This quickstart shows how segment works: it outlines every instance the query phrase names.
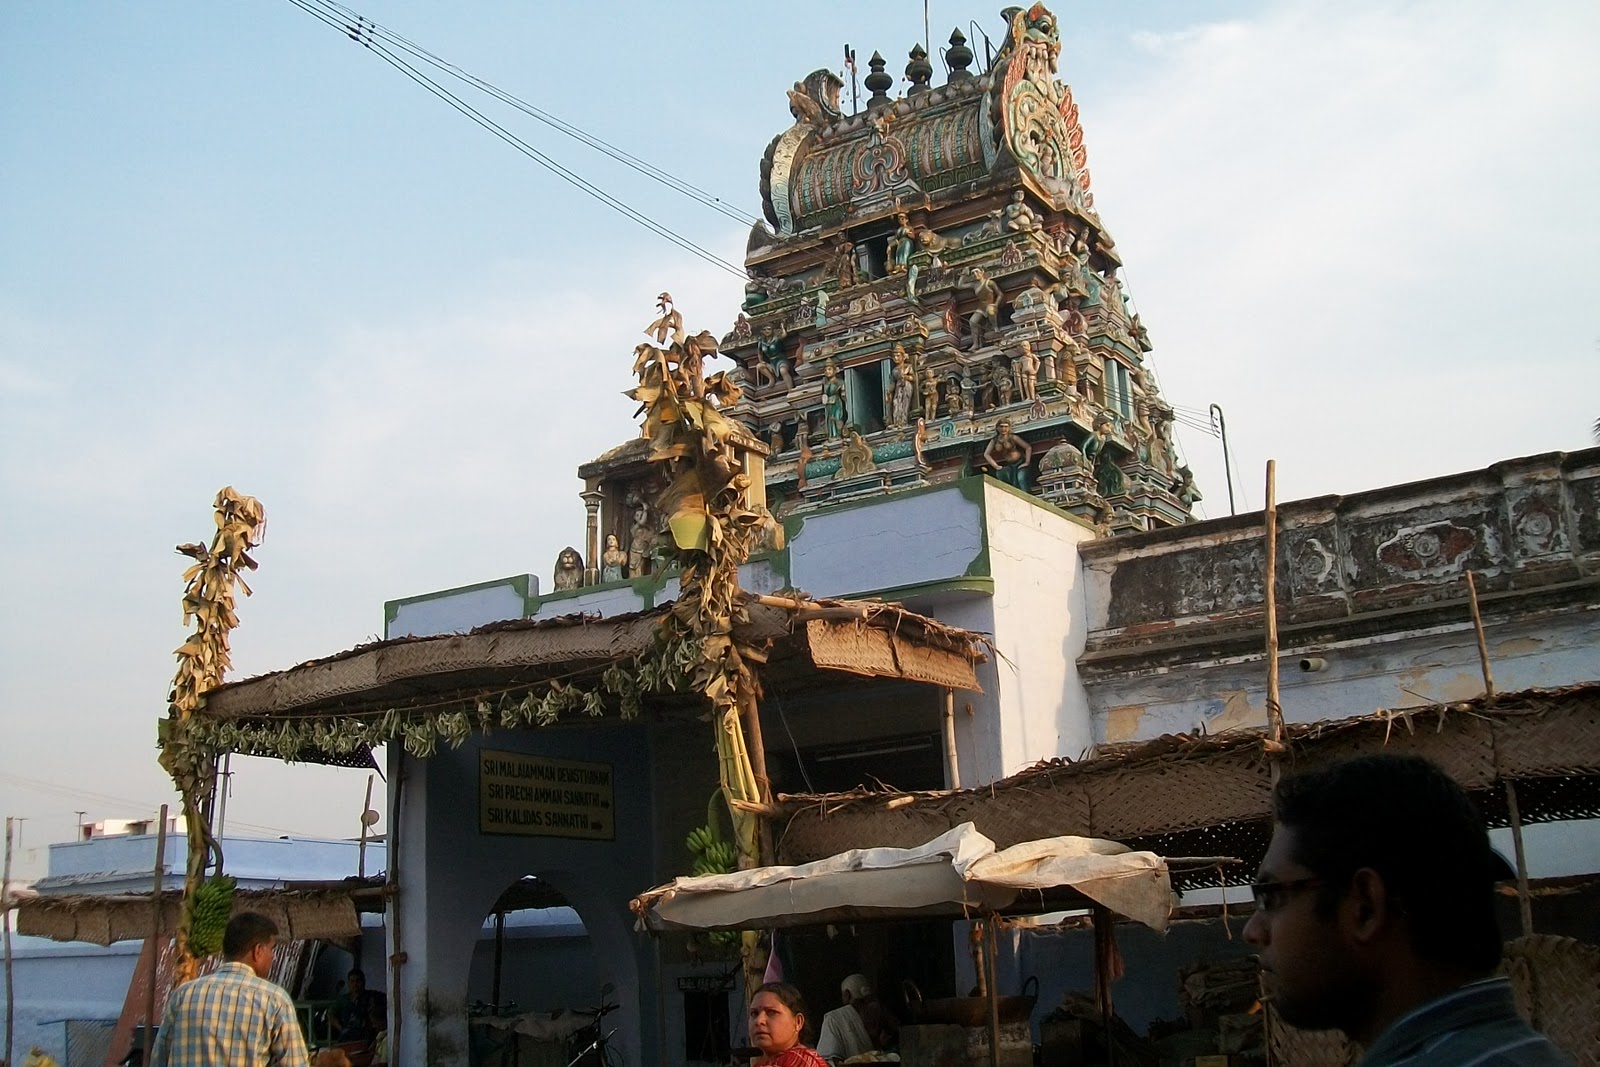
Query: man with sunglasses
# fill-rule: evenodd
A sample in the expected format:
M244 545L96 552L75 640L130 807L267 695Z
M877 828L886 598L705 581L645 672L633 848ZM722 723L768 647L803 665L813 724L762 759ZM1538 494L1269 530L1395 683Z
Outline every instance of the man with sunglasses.
M1257 907L1245 929L1245 939L1259 947L1273 1001L1284 1021L1308 1029L1339 1029L1367 1050L1360 1067L1542 1067L1570 1062L1517 1015L1509 981L1493 977L1502 954L1493 901L1493 883L1509 871L1490 846L1483 821L1464 790L1436 765L1416 757L1377 754L1282 779L1274 793L1275 830L1254 889Z

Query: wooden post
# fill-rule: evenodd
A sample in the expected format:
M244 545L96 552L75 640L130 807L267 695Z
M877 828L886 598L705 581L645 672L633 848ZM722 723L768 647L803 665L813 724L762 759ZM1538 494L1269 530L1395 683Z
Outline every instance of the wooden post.
M1265 580L1264 584L1266 631L1268 737L1270 742L1272 780L1275 785L1280 775L1280 766L1276 757L1283 740L1284 727L1279 688L1279 648L1276 603L1277 525L1275 482L1275 460L1268 460L1266 471L1266 499L1264 512L1265 530Z
M1485 688L1485 701L1494 700L1495 692L1485 635L1473 573L1469 570L1465 573L1471 610Z
M0 925L3 929L4 967L6 1020L4 1058L5 1065L13 1063L14 1007L14 995L11 938L10 934L11 910L10 885L12 862L13 818L8 816L6 820L3 873L0 873Z
M991 1067L1000 1067L998 998L997 979L997 937L995 931L994 916L982 920L985 931L985 949L987 980L990 1056Z
M153 878L150 947L151 972L146 1001L144 1042L143 1047L146 1058L150 1055L158 1022L155 1018L156 989L159 976L159 962L161 954L160 938L162 922L162 901L164 889L166 832L169 808L167 804L163 804L160 809Z
M371 809L371 799L375 775L369 773L360 820L361 828L358 849L358 877L364 880L365 876L365 856L369 826L366 813Z
M1111 911L1102 905L1096 904L1091 912L1095 946L1095 963L1096 995L1100 1012L1107 1055L1107 1064L1113 1067L1117 1061L1113 1027L1114 1012L1109 967L1111 956L1111 939L1114 935L1113 926L1115 919Z
M498 908L495 913L495 944L492 989L492 1001L494 1013L499 1016L501 995L503 964L505 911Z
M1514 782L1508 779L1504 784L1512 833L1516 866L1519 907L1523 936L1531 935L1534 931L1531 908L1531 899L1518 801Z
M772 791L765 753L764 740L759 710L759 704L754 695L752 684L745 687L742 703L747 732L748 753L756 781L759 803L770 807L772 801ZM771 821L767 816L757 814L760 848L760 864L764 866L775 863L775 845L772 834Z
M945 754L949 789L957 789L961 788L954 720L954 690L946 686L944 693L943 724L944 730Z

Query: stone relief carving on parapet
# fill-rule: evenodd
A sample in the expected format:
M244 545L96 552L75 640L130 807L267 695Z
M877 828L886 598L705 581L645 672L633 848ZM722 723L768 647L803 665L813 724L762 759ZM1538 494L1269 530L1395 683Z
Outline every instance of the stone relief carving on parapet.
M1567 535L1563 527L1558 491L1540 487L1514 487L1505 492L1511 522L1512 540L1519 558L1527 559L1566 554L1570 551Z
M1480 543L1476 530L1447 521L1422 525L1401 527L1377 546L1375 555L1380 565L1398 577L1413 579L1438 577L1458 573L1465 568L1467 558Z

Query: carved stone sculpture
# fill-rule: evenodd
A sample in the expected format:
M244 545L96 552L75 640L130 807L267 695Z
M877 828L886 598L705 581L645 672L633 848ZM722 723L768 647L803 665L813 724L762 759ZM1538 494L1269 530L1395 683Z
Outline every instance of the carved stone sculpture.
M1021 189L1014 191L1011 202L1004 209L1005 226L1009 229L1020 232L1035 232L1041 227L1038 217L1025 202L1025 194Z
M870 474L875 470L875 463L871 447L864 439L858 431L851 430L841 453L841 464L837 477L847 478Z
M1007 364L1002 360L996 360L992 367L991 376L993 402L996 407L1006 407L1012 403L1014 386L1012 374Z
M989 471L999 480L1024 491L1031 491L1031 477L1028 469L1031 458L1031 448L1028 443L1013 433L1011 420L1001 419L996 428L996 432L983 451L982 466Z
M1040 368L1040 360L1033 352L1031 346L1025 344L1013 362L1013 368L1018 396L1021 400L1032 401L1037 399L1037 384Z
M618 537L614 534L609 534L606 539L605 548L601 556L602 568L601 579L605 582L611 582L623 579L626 575L627 553L620 548Z
M998 327L1002 292L982 268L973 268L972 290L978 301L978 308L968 316L968 329L971 336L971 349L975 351L982 346L985 332L994 332Z
M901 428L909 425L913 389L907 355L903 346L897 343L893 348L890 373L890 385L886 396L888 416L888 425L892 428Z
M829 360L825 368L825 376L822 388L824 427L826 439L835 440L843 437L845 422L847 417L843 384L838 375L838 369L833 361Z
M756 343L757 351L768 374L768 380L773 383L781 384L785 392L793 387L793 378L792 365L784 346L784 337L770 324L763 327L759 338ZM756 375L759 382L761 376L759 367Z
M922 398L923 417L928 419L937 418L939 409L939 386L937 374L932 367L928 367L924 371L920 385Z
M632 525L629 532L629 543L627 553L628 577L636 578L648 573L648 563L654 550L656 533L652 509L647 501L636 494L630 497L628 502L632 512Z
M576 548L568 546L559 553L554 569L553 584L556 591L576 590L582 586L584 565L581 555Z
M1123 473L1116 463L1107 444L1111 434L1112 422L1109 416L1102 415L1095 420L1093 435L1085 441L1082 449L1084 456L1092 463L1098 490L1103 497L1121 496L1126 489Z

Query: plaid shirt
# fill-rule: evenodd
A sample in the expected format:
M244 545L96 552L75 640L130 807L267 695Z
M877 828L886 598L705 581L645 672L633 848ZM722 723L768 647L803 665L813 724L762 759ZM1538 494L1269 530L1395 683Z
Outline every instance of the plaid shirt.
M309 1060L292 999L280 986L257 977L244 963L226 962L211 974L181 985L169 999L153 1050L151 1067L308 1067Z

